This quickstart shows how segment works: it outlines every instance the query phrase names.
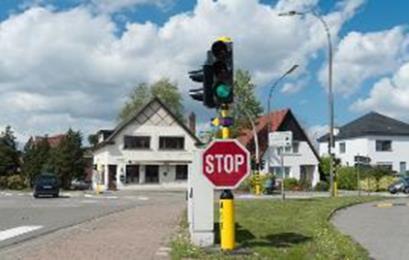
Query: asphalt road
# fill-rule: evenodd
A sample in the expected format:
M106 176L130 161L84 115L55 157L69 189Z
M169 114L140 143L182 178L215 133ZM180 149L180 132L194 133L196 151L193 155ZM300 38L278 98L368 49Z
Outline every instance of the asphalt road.
M358 205L339 211L332 220L335 226L345 234L349 235L369 251L371 259L408 259L409 255L409 198L401 198L384 202L370 203Z
M43 235L62 228L71 226L109 214L127 209L140 207L143 211L143 207L155 205L160 207L160 205L168 203L172 198L176 200L183 200L184 193L168 192L132 192L119 192L97 196L90 194L74 193L68 196L57 198L46 198L34 199L29 193L7 192L0 192L0 251L14 244Z

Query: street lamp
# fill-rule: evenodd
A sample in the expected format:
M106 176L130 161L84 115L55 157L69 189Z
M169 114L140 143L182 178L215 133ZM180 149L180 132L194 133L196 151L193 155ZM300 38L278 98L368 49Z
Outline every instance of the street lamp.
M300 66L296 64L295 64L288 70L279 78L272 84L269 91L268 100L267 107L268 105L268 115L267 113L269 123L268 127L268 131L267 136L271 132L272 128L272 122L273 118L270 109L271 111L271 100L273 91L276 87L286 76L290 74L294 71ZM282 185L282 191L283 201L285 197L283 190L285 172L282 166L282 175L283 177L281 187ZM271 153L270 155L271 149L269 149L268 168L270 167ZM283 165L283 160L281 160L281 164ZM267 138L268 141L268 136Z
M269 122L268 132L271 132L272 118L271 114L270 116L271 109L270 104L271 106L271 100L273 91L276 87L286 76L290 74L294 71L300 66L296 64L295 64L271 85L268 96L268 100L267 104L268 110L267 108L268 114L266 115L268 115L270 123Z
M280 16L294 16L296 15L303 16L310 13L318 19L322 24L325 30L327 38L328 44L328 57L329 61L328 70L328 95L329 117L329 135L328 152L330 159L330 183L331 195L334 196L336 195L336 189L334 183L334 176L333 159L332 148L334 148L334 98L332 86L332 67L333 63L332 44L330 31L328 26L323 17L319 15L316 11L312 10L305 12L291 11L277 14Z

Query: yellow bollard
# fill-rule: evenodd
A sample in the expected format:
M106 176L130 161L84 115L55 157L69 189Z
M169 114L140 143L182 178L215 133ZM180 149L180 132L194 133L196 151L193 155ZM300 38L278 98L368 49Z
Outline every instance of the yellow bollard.
M234 198L232 192L229 190L224 190L220 197L220 236L221 250L233 250L235 247L235 229L234 206Z
M334 181L334 185L333 183L334 187L333 188L334 196L335 197L339 196L338 195L337 182L338 181Z

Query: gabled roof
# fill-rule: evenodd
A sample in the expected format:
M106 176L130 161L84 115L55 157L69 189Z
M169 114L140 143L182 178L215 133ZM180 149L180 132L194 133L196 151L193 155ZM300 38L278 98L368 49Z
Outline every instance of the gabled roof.
M50 147L53 148L57 147L62 141L66 136L65 134L56 134L58 135L50 136L37 136L34 138L30 138L30 139L33 143L35 145L39 144L42 140L47 139L47 141Z
M339 133L335 137L336 140L351 138L356 137L372 135L377 136L409 136L409 125L403 122L386 116L375 112L371 112L343 126L339 129ZM330 135L326 134L318 139L319 142L327 142Z
M197 144L201 143L199 139L196 136L182 121L178 119L175 115L158 97L155 97L143 106L131 116L124 120L113 130L102 130L102 133L110 133L109 137L102 142L97 144L92 150L96 150L108 144L113 144L114 142L113 141L116 136L127 126L133 122L142 112L152 104L156 102L174 119L177 124L181 127L195 140Z
M282 110L274 111L269 114L270 116L266 115L262 116L259 117L256 125L256 129L257 133L260 133L263 129L267 129L268 131L268 126L270 121L272 122L271 129L271 131L277 131L277 130L283 121L289 110L290 109L284 109ZM253 130L251 129L243 129L240 134L238 138L237 138L239 142L246 146L248 144L253 140Z
M256 126L256 130L259 140L260 156L263 156L268 147L268 136L270 121L271 123L271 131L290 131L297 130L297 135L296 133L295 138L299 138L307 142L315 156L319 161L319 156L309 139L291 111L290 109L284 109L282 110L274 111L269 114L259 117ZM253 153L255 148L254 145L254 141L253 130L249 129L246 129L242 131L242 134L238 138L239 142L245 146ZM289 129L291 124L293 129Z

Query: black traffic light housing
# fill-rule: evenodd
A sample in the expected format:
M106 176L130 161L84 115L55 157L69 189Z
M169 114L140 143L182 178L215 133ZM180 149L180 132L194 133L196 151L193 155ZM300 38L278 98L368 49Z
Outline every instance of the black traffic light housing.
M193 89L189 90L189 95L195 100L202 101L205 106L209 108L217 108L224 104L229 104L233 102L233 53L232 44L233 44L229 38L224 37L213 43L210 50L206 52L207 56L205 63L200 70L193 71L189 72L189 76L193 81L202 83L202 88Z

